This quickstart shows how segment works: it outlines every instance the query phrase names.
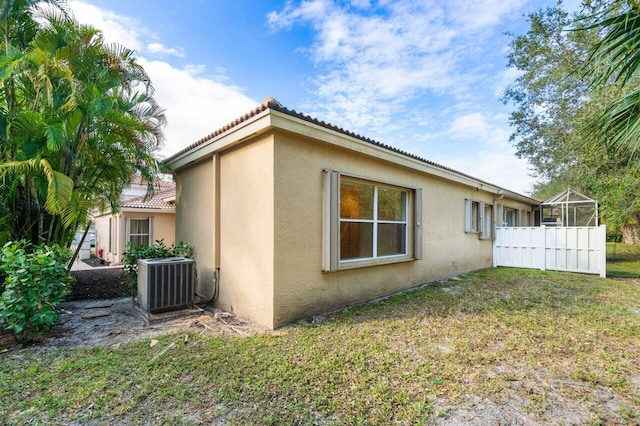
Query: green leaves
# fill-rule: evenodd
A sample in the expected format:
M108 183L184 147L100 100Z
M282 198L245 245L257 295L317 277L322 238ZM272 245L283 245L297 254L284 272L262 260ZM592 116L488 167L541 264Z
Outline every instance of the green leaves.
M39 336L57 321L56 306L68 292L68 287L73 279L69 274L66 268L66 263L70 258L70 251L57 245L49 246L45 245L33 246L24 241L6 243L0 253L0 274L4 275L4 290L0 296L0 323L4 328L12 331L20 341L29 341Z
M47 196L45 204L45 208L52 214L59 214L63 212L67 206L70 199L73 188L73 182L70 178L59 172L49 168L44 170L47 176L48 182Z
M546 199L570 187L597 199L608 225L616 228L632 224L637 227L640 217L640 206L636 201L640 176L636 169L633 153L640 148L640 80L634 76L640 65L640 22L637 11L632 10L625 1L611 1L604 3L586 3L578 14L571 16L559 6L541 10L530 15L531 26L528 32L513 39L508 57L510 66L518 70L521 74L505 93L504 100L514 106L509 120L514 130L511 139L517 150L517 155L528 160L539 180L535 188L535 195L541 199ZM627 190L635 185L636 191Z
M61 2L50 0L56 13L46 13L39 17L42 24L38 26L32 16L37 8L29 7L38 2L22 1L0 6L0 31L6 36L0 39L0 171L6 191L0 192L0 213L0 230L8 230L9 238L53 242L68 245L76 228L87 225L88 211L99 206L117 207L121 191L134 174L141 173L152 185L159 168L154 154L162 140L162 128L166 122L163 110L156 103L149 77L138 63L132 51L122 46L105 44L99 30L73 22L65 12Z
M46 159L33 159L20 162L15 162L0 164L0 174L4 175L8 172L12 171L21 174L29 174L42 173L46 178L48 183L47 188L47 194L45 203L45 207L50 214L58 214L62 213L69 203L73 189L73 182L65 175L57 171L55 171Z
M608 88L617 83L626 90L609 100L604 111L591 123L586 126L589 138L614 150L628 161L638 161L637 153L640 146L640 92L638 74L640 70L640 11L629 2L618 0L612 0L600 15L598 21L590 27L601 31L604 35L600 41L594 45L588 59L588 74L594 87Z
M625 1L613 0L602 14L602 18L591 27L604 31L605 35L592 49L589 62L600 67L593 75L595 84L607 84L609 79L620 80L625 84L635 78L640 68L640 14L638 10L632 7Z

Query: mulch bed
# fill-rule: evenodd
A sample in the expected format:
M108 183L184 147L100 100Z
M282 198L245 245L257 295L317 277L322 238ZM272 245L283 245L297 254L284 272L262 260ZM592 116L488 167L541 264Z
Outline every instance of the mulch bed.
M65 300L72 301L94 299L107 299L125 297L125 290L120 282L122 269L118 268L110 268L106 269L97 268L89 270L72 271L71 273L74 277L75 281L72 285L71 292Z

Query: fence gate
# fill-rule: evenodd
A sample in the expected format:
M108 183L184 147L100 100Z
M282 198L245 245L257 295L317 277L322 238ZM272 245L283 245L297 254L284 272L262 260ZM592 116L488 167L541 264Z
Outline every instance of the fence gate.
M597 227L497 227L493 247L493 266L500 266L529 268L575 272L593 274L598 274L602 277L606 277L606 225L601 225Z

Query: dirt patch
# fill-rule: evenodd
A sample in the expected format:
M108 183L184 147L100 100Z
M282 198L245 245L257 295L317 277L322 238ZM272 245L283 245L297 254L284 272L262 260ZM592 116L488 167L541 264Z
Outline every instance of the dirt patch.
M121 268L96 268L89 270L84 270L72 271L71 274L75 279L71 286L71 292L65 299L67 302L72 301L86 301L107 299L122 298L126 296L124 287L120 284ZM0 351L9 349L17 345L15 338L11 332L0 327ZM59 324L41 338L31 344L38 345L42 342L61 334L68 334L68 328L72 325L66 324L67 330L61 328ZM61 317L61 323L66 321L64 313ZM130 306L132 299L128 299Z
M205 333L247 336L264 331L252 323L236 318L232 315L208 307L204 309L202 315L177 318L149 326L133 305L131 297L126 297L124 287L120 284L121 268L96 268L88 270L71 271L75 280L65 301L59 305L59 322L40 339L30 344L44 351L57 348L91 347L98 346L113 346L137 339L149 338L162 334L186 331L201 331ZM20 348L11 332L0 329L0 351ZM91 306L101 305L97 308Z
M116 347L124 343L135 340L149 338L164 334L194 331L211 334L247 336L264 331L253 324L212 308L205 309L201 314L182 317L148 326L144 318L133 305L130 297L114 299L64 302L58 306L61 310L60 320L38 345L39 350L46 351L59 348L66 348L108 346ZM93 317L98 312L109 314Z

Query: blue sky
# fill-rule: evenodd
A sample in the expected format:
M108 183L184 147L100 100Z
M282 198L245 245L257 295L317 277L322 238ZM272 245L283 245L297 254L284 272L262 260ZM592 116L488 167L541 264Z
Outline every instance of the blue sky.
M287 107L521 193L530 193L532 180L525 161L517 159L509 142L508 107L501 103L502 91L517 75L505 65L510 37L504 33L524 33L527 29L527 14L554 1L488 0L417 1L413 0L296 0L184 0L180 2L160 0L68 0L77 20L101 29L107 41L120 43L134 50L153 81L158 101L165 108L169 123L162 155L168 156L254 108L270 95Z

